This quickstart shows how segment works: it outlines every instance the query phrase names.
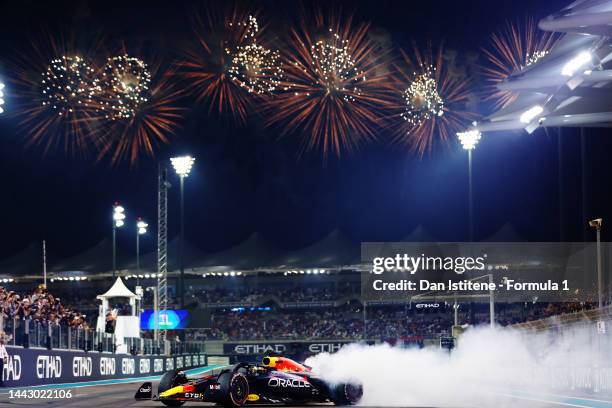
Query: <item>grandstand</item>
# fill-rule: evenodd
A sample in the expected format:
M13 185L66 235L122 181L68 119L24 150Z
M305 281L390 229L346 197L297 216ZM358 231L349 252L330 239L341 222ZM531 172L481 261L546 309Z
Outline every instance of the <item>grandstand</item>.
M193 315L207 315L185 331L184 341L327 341L380 341L411 344L439 343L439 339L451 336L455 319L453 294L443 293L427 297L404 297L375 300L364 298L362 291L362 274L370 268L360 258L360 244L350 241L341 231L335 230L319 241L294 251L282 251L255 233L234 247L213 253L206 253L187 243L185 251L186 279L186 307ZM109 287L112 282L108 242L104 241L92 248L72 257L51 262L48 269L48 292L41 289L32 290L42 281L34 261L35 246L30 246L21 253L0 263L0 276L11 276L12 281L5 281L6 292L13 291L38 304L41 291L48 297L47 318L33 318L33 331L44 332L49 324L66 332L72 329L81 333L90 332L100 307L94 300L102 288ZM557 314L574 312L593 308L588 300L561 303L534 299L528 302L512 302L498 301L495 313L495 323L504 326L533 321ZM119 274L130 289L153 287L157 284L154 253L142 255L139 271L125 250L119 250ZM488 298L463 297L458 304L456 323L460 325L479 325L489 322ZM13 341L16 345L23 337L18 334L24 325L19 322L30 318L16 302L14 293L3 302L4 329L16 331ZM177 283L177 240L172 240L169 246L169 274L168 308L178 308ZM434 238L420 226L404 238L405 243L419 241L425 245ZM517 235L511 226L507 225L484 242L516 239ZM139 309L154 309L153 291L144 290ZM179 332L169 331L168 338L174 340ZM143 331L142 338L152 339L152 333Z

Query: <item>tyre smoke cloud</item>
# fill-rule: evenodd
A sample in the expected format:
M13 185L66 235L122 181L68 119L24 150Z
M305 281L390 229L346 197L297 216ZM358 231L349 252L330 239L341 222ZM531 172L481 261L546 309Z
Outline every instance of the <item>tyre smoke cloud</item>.
M409 348L393 347L385 344L372 346L355 344L346 346L334 354L322 353L307 359L306 363L329 382L360 382L364 388L364 395L360 405L371 406L442 406L446 407L477 406L518 407L529 403L528 399L536 400L546 393L561 393L570 394L570 389L581 388L612 393L612 370L609 363L609 352L612 348L609 336L599 335L593 326L569 329L561 333L528 333L506 328L473 328L462 335L457 348L450 352L436 348Z

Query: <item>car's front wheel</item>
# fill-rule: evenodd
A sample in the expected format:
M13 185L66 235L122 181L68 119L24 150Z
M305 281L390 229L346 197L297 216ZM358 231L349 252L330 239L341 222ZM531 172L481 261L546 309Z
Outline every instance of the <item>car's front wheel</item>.
M176 386L187 383L187 379L184 373L178 370L173 370L167 372L163 374L160 380L158 387L158 395ZM162 400L162 403L170 407L178 407L184 404L184 401L168 400Z

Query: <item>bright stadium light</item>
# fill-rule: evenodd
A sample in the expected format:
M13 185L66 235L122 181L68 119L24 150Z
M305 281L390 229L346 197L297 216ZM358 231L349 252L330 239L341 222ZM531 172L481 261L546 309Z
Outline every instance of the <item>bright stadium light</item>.
M464 150L473 150L481 138L481 132L477 130L468 130L470 131L460 132L456 134Z
M472 152L481 138L481 132L475 128L464 132L457 133L457 136L464 150L467 150L468 154L468 215L469 235L470 241L473 241L474 232L473 219L473 210L472 165ZM476 121L472 125L477 126Z
M185 299L184 292L184 221L184 180L189 174L196 158L189 156L181 156L177 157L171 158L171 163L180 179L180 224L179 247L179 283L180 307L183 308Z
M171 158L171 163L175 170L177 174L181 177L187 177L189 174L195 160L192 156L181 156L179 157Z
M574 75L576 71L585 65L592 62L592 54L588 51L582 51L563 66L561 73L562 75L570 77Z
M139 235L142 235L146 233L147 231L148 224L141 219L139 218L137 222L137 231Z
M140 272L140 235L146 234L147 230L148 224L139 217L137 220L136 227L136 266L137 272ZM140 283L137 279L137 285ZM148 274L146 277L148 278Z
M541 105L535 105L527 110L521 114L519 119L521 123L529 124L530 122L541 114L543 113L544 109Z
M126 217L124 207L123 207L117 203L116 203L113 208L113 219L115 228L119 228L123 226L124 226Z
M113 206L113 230L112 243L113 255L112 260L113 276L113 280L116 274L116 229L125 226L125 220L126 216L125 214L125 210L123 206L116 202Z

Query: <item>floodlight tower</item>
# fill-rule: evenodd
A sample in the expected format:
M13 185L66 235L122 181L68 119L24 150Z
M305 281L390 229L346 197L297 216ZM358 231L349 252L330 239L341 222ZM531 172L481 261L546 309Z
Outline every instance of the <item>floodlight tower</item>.
M116 202L113 206L113 218L112 241L112 275L114 280L116 273L116 234L117 228L120 228L124 226L126 217L124 208L120 204Z
M469 234L470 242L473 242L474 238L473 213L473 194L472 171L472 152L481 138L481 132L475 129L464 132L456 133L463 148L468 151L468 177L469 189L468 193L469 197Z
M180 179L180 228L179 251L179 261L180 271L179 280L180 302L180 307L184 308L185 304L184 281L184 180L189 174L195 160L192 156L181 156L177 157L171 158L171 163Z
M165 162L160 162L158 172L158 226L157 235L158 239L157 252L157 284L158 310L167 310L167 270L168 266L167 253L167 193L170 185L167 179L167 167ZM165 340L166 334L165 330L161 332L161 341ZM157 314L154 318L158 319Z

